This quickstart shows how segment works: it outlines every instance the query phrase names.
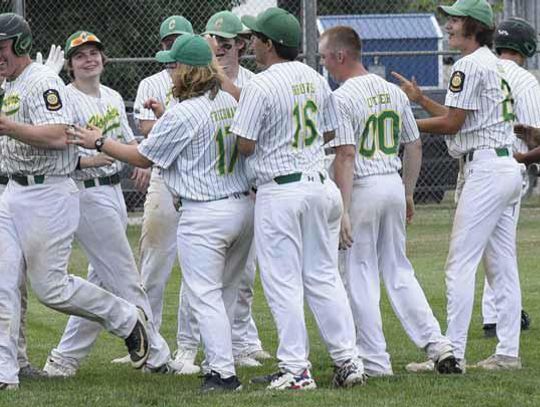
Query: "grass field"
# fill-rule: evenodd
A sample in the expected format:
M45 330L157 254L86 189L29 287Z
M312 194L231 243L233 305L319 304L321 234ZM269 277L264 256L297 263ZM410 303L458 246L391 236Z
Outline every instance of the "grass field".
M122 341L106 333L102 334L91 355L83 363L76 377L64 380L23 381L18 392L0 392L0 406L156 406L188 405L199 406L340 406L344 405L373 406L540 406L540 296L540 279L538 267L538 248L540 240L540 200L533 197L522 210L519 231L519 257L524 307L532 317L532 327L522 335L521 352L524 368L520 372L502 373L489 373L471 369L463 376L443 377L432 374L413 375L405 372L404 367L409 361L422 360L423 354L410 342L390 308L387 299L383 299L384 326L395 375L389 378L371 379L366 386L345 391L329 389L332 373L331 363L321 342L312 318L308 321L310 331L312 372L320 389L302 394L266 392L263 386L249 385L248 381L251 376L275 371L276 365L271 361L259 368L242 368L237 371L245 389L237 394L203 395L199 394L200 378L192 377L147 375L127 367L109 364L111 359L126 354ZM448 248L453 209L445 205L434 207L418 207L414 225L409 227L408 251L420 281L441 325L445 325L445 293L443 268ZM42 367L50 349L57 344L65 325L67 317L44 307L32 297L29 312L29 355L33 363ZM483 275L480 271L477 288L477 299L469 336L467 359L471 364L490 355L494 351L495 339L482 338L480 310L480 295ZM171 346L171 350L175 350L176 315L180 276L176 268L167 289L164 315L163 334ZM276 350L276 332L259 283L257 281L254 313L265 348L272 352ZM85 274L86 260L78 246L73 252L70 273ZM135 249L140 229L130 226L129 237Z

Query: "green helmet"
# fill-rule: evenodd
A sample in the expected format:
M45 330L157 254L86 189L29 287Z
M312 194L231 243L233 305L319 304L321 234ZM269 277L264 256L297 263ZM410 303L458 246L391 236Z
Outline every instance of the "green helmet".
M28 22L18 15L13 13L4 13L0 15L0 41L11 39L13 39L13 51L18 57L29 53L32 46L32 35Z
M517 17L513 17L501 22L496 29L494 36L494 48L499 55L503 49L511 49L521 54L526 57L533 57L537 48L537 34L535 30L526 20Z
M183 16L174 15L169 17L163 21L160 27L160 39L162 40L166 37L174 34L178 35L187 34L193 34L192 24Z

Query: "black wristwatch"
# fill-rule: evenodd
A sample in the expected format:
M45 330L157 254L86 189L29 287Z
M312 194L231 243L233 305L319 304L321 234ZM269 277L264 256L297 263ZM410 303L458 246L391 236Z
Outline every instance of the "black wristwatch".
M101 151L104 145L105 139L104 137L99 137L95 142L95 147L98 152L102 152Z

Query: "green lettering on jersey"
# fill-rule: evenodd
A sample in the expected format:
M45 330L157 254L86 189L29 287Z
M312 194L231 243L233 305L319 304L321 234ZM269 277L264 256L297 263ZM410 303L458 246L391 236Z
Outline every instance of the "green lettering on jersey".
M516 117L515 116L513 108L514 104L514 100L512 96L511 89L507 81L503 79L501 81L501 88L504 96L504 100L502 101L502 105L503 113L502 111L503 120L506 122L510 121L514 121Z
M6 97L5 97L3 102L1 111L7 116L10 116L15 114L19 111L20 107L20 96L17 94L12 94Z
M236 142L236 138L230 131L230 126L219 127L219 128L215 135L215 139L217 147L217 163L216 168L219 175L221 176L232 173L237 162L238 152ZM227 143L227 138L232 136L235 138L232 142L232 152L231 149L231 143Z
M309 82L305 83L301 83L293 84L292 87L292 91L294 96L296 96L304 94L314 94L315 92L315 86L312 82Z
M211 117L214 122L217 122L233 118L235 114L235 108L231 107L227 108L226 108L215 110L210 113Z
M381 93L367 98L366 97L366 102L369 108L378 105L391 103L390 93Z
M316 104L313 100L309 99L301 106L296 102L293 111L294 126L295 130L292 144L293 148L308 147L314 142L318 134L317 129L316 116L318 109Z

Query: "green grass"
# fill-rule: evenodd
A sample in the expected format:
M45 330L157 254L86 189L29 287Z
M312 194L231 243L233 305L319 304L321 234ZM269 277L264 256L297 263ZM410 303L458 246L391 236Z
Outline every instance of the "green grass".
M178 405L231 406L340 406L344 405L367 406L445 406L449 405L478 406L540 406L540 353L539 349L540 315L540 277L538 273L538 243L540 239L540 213L538 198L533 198L522 211L519 229L519 257L524 307L533 318L531 329L522 335L521 352L524 368L518 372L493 373L471 370L464 376L444 377L428 374L415 375L406 373L404 367L408 362L423 359L423 353L410 342L390 308L387 299L383 298L384 327L395 374L392 378L371 379L366 386L346 391L329 389L332 373L331 363L311 317L308 321L310 331L312 372L319 386L319 390L303 393L273 393L265 391L264 387L247 384L251 376L275 371L275 362L267 362L262 368L242 368L237 371L245 389L237 394L203 396L199 394L200 378L146 375L125 366L110 365L110 359L126 354L122 341L106 333L102 334L92 353L83 363L75 379L23 381L19 392L0 392L0 406L162 406ZM408 251L421 283L441 325L445 325L445 293L443 269L448 247L453 211L451 205L418 207L414 224L409 227ZM42 366L50 349L57 344L68 317L41 306L32 296L29 312L29 355L34 364ZM480 310L481 284L477 284L477 299L469 336L467 360L473 363L490 355L494 351L495 340L482 338ZM163 333L171 346L171 351L175 349L176 315L180 276L176 268L167 288L164 315ZM257 281L254 313L265 348L273 352L276 348L276 335L272 319L265 302L260 284ZM79 247L75 246L70 269L71 274L85 274L86 260ZM139 228L133 226L128 232L133 247L137 247ZM481 283L483 275L480 271L477 282Z

